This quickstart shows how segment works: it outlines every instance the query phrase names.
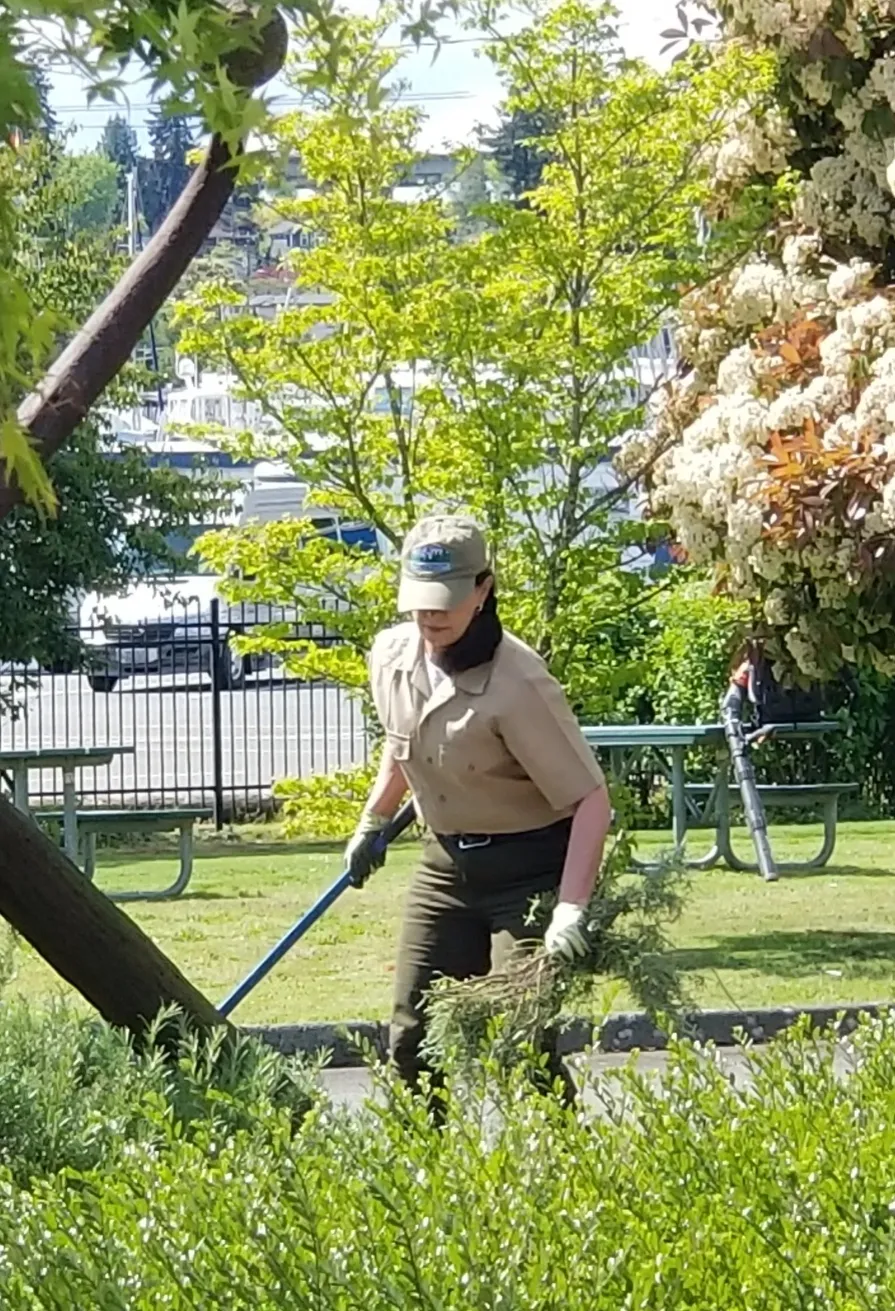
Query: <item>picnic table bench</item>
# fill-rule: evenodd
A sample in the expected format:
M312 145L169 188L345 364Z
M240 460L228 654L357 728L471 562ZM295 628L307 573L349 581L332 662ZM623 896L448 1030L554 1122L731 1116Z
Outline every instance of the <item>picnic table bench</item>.
M833 855L836 843L839 799L858 791L857 783L831 783L815 784L759 784L757 790L765 809L821 806L823 821L823 837L820 849L814 857L800 862L775 862L781 871L802 871L824 867ZM734 853L731 838L730 809L742 803L739 787L724 780L708 784L686 784L686 793L698 803L700 817L704 822L714 819L719 857L733 870L754 872L759 868L755 862L745 861Z
M184 807L141 810L127 809L85 809L77 811L77 825L83 872L88 879L94 879L96 864L96 837L101 833L140 832L144 833L180 830L179 869L175 881L163 889L135 890L107 894L116 902L157 901L176 898L184 892L191 879L194 853L194 827L196 823L214 817L212 808L189 806ZM42 811L35 818L56 823L63 821L63 811Z
M755 870L758 866L741 860L732 849L730 820L731 806L740 800L739 788L729 781L730 759L723 724L681 725L639 724L582 727L585 740L596 750L607 753L611 774L622 779L634 758L649 753L657 762L659 770L671 785L673 839L675 851L683 854L690 821L714 823L715 839L711 849L705 856L685 860L689 868L706 869L723 862L736 871ZM824 835L820 851L808 861L783 863L780 868L791 872L820 868L828 862L835 847L839 798L857 789L854 783L829 783L805 785L760 785L759 792L767 808L821 805L823 809ZM793 740L811 740L839 730L839 723L833 719L802 723L767 725L748 737L755 743L777 737ZM686 755L690 749L700 746L715 747L717 762L716 776L712 783L689 783L686 776ZM649 862L635 861L639 868L649 868Z
M30 814L29 775L36 772L61 771L63 780L63 804L61 816L65 852L74 861L78 852L77 809L79 803L76 779L76 772L86 768L100 768L109 766L116 757L133 753L133 747L117 745L98 746L48 747L24 747L0 751L0 770L12 774L14 805L23 813Z

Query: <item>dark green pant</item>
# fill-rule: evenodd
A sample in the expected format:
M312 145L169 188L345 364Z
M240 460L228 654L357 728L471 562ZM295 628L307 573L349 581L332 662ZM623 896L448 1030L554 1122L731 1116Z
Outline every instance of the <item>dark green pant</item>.
M425 1022L422 998L434 979L441 976L459 980L485 975L502 964L519 943L542 937L545 924L526 922L534 896L558 888L568 843L570 820L539 831L495 839L428 838L408 894L398 952L395 995L390 1037L392 1057L401 1076L415 1088L425 1067L420 1051ZM551 1052L550 1075L569 1079L563 1067Z

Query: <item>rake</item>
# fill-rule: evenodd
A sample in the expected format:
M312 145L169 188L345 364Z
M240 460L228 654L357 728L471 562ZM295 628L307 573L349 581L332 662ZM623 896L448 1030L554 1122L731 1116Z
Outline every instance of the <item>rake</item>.
M287 932L268 953L217 1007L219 1013L226 1018L245 999L276 965L351 885L350 871L346 868L341 875L317 900ZM384 853L387 847L411 826L415 818L415 809L412 801L407 803L377 836L373 849L378 853Z

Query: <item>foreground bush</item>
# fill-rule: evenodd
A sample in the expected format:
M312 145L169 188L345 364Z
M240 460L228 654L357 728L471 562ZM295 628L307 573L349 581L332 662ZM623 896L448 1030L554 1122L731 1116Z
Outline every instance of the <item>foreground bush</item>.
M176 1018L162 1017L141 1054L135 1054L127 1037L103 1024L76 1017L63 1004L42 1012L31 1009L22 999L0 1005L0 1163L12 1184L27 1184L33 1177L69 1168L83 1171L110 1166L139 1142L155 1147L172 1136L203 1134L210 1123L221 1129L258 1128L269 1113L297 1123L310 1107L315 1096L313 1072L295 1061L287 1062L259 1042L244 1037L226 1049L222 1041L201 1045Z
M145 1130L91 1169L66 1168L23 1189L6 1169L0 1179L0 1306L11 1309L149 1311L158 1308L254 1311L410 1308L492 1311L701 1308L710 1311L854 1311L895 1306L895 1022L885 1019L865 1023L849 1042L850 1075L843 1080L828 1045L801 1035L756 1058L754 1086L747 1093L734 1087L711 1053L683 1046L674 1051L663 1086L626 1070L612 1083L592 1083L601 1114L564 1111L555 1100L533 1096L524 1071L492 1077L450 1098L447 1125L439 1134L408 1095L379 1075L379 1104L353 1115L321 1099L298 1126L289 1109L269 1097L249 1099L235 1128L225 1096L219 1118L212 1095L188 1134L164 1097L143 1096L139 1119ZM132 1114L133 1087L123 1087L118 1113Z

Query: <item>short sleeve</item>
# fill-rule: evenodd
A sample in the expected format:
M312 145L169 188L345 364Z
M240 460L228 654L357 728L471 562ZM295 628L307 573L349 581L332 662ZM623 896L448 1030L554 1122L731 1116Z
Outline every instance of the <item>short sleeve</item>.
M388 647L388 629L377 634L372 645L368 658L368 669L370 688L372 698L380 724L385 728L383 687L384 677L383 663Z
M555 810L562 811L577 804L596 789L605 786L604 775L593 753L584 738L579 725L557 680L546 670L524 681L509 709L499 720L499 731L508 750L527 773L530 779Z

